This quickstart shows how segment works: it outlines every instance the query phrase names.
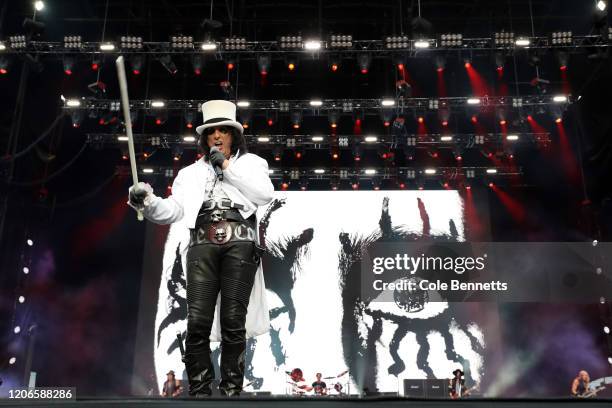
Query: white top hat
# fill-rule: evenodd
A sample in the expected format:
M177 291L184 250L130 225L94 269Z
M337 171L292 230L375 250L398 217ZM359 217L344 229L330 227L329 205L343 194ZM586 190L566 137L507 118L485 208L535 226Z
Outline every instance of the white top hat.
M203 125L197 127L196 132L201 135L203 134L204 130L210 127L223 126L231 126L239 130L241 134L244 132L242 125L236 121L236 106L234 103L224 100L211 100L202 104L203 121Z

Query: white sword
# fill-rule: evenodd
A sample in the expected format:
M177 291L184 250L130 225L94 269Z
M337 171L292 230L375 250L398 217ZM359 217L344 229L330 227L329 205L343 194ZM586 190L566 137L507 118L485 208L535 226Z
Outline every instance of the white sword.
M132 130L132 126L130 110L126 74L124 60L123 56L119 56L116 61L121 97L121 103L123 110L124 120L126 131L126 135L128 139L128 147L133 184L135 187L138 183L138 179L135 155L134 142ZM137 210L137 217L140 222L144 219L143 214L141 210Z

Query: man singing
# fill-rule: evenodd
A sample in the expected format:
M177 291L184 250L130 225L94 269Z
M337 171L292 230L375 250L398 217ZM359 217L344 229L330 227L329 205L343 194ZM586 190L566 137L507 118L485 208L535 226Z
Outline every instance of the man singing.
M204 123L195 130L201 135L199 142L204 154L203 158L179 171L172 185L172 195L164 199L154 195L149 184L139 183L129 189L129 205L142 211L146 219L159 224L183 222L192 234L187 255L187 301L188 307L185 361L189 383L189 394L196 397L212 395L210 385L214 377L210 353L210 341L221 341L221 381L219 385L222 395L239 396L243 385L246 338L266 332L270 324L260 259L255 213L258 206L271 202L274 189L269 177L267 161L247 151L242 125L236 121L236 105L225 100L211 100L202 105Z

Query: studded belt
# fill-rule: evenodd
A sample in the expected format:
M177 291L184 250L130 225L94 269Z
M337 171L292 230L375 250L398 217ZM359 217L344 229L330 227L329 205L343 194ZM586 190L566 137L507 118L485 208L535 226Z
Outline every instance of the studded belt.
M190 229L191 237L190 247L191 246L208 243L219 244L219 245L236 241L247 241L256 242L256 232L254 228L244 223L228 221L224 221L199 225L195 229Z

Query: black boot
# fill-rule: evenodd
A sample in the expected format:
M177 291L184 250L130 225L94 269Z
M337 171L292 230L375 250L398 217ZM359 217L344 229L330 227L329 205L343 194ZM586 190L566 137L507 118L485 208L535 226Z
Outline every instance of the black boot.
M245 356L246 342L239 343L222 343L221 358L221 381L219 387L222 395L231 396L239 396L242 390L244 374Z
M189 385L189 395L193 397L206 397L211 396L212 393L210 385L214 378L214 370L209 353L203 353L199 354L193 355L186 354L185 361Z

